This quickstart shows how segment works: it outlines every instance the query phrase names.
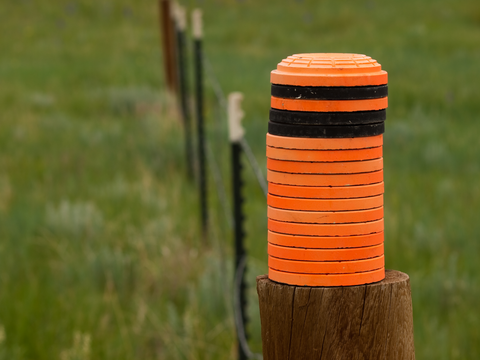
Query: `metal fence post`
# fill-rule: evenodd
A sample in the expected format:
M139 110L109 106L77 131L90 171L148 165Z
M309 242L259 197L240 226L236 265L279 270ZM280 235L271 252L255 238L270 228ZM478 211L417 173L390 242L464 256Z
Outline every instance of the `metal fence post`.
M205 147L204 120L203 77L203 63L202 40L203 35L202 26L202 13L200 9L195 9L192 14L192 26L194 42L194 58L195 80L196 115L197 117L197 134L198 150L199 180L200 203L201 221L202 232L205 240L207 235L208 227L207 189L206 170Z
M177 44L178 66L179 94L180 99L179 99L181 114L183 122L185 137L185 147L186 159L187 175L189 179L193 179L193 155L191 129L191 116L188 99L188 86L186 50L186 12L184 7L178 6L176 10L176 32Z
M228 96L229 137L231 145L231 154L232 158L231 162L232 176L233 207L234 219L235 275L236 303L235 303L238 346L238 358L241 360L247 359L244 347L242 345L242 341L246 343L247 338L245 329L247 321L246 310L246 286L244 277L246 266L246 254L244 241L245 235L244 227L243 198L243 191L242 170L241 157L242 149L241 144L244 134L244 130L240 124L244 114L240 106L243 97L242 93L234 92Z

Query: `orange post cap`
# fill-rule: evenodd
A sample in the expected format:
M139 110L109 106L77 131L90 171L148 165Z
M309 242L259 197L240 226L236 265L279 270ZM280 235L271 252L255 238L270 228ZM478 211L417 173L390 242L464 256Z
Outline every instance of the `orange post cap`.
M388 76L386 71L381 70L381 65L375 60L368 56L360 54L336 53L306 53L289 56L277 65L277 69L271 72L271 83L275 84L301 86L357 86L380 85L387 84L388 80Z

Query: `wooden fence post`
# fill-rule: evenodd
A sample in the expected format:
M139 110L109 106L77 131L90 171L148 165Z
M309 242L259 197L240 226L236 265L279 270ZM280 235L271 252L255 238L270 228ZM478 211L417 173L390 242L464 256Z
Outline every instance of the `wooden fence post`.
M188 72L188 66L186 44L186 30L187 24L186 15L186 11L183 6L177 5L176 14L176 21L177 27L176 32L177 44L178 74L179 100L180 110L183 122L185 137L185 148L186 158L187 176L190 180L194 178L193 156L193 145L191 131L191 113L189 105Z
M242 169L241 156L242 151L240 143L244 136L244 130L241 124L244 113L241 108L241 102L243 98L243 94L239 92L229 93L228 102L229 138L231 145L231 159L233 203L234 224L235 270L235 275L236 297L238 297L238 302L235 306L238 313L235 319L237 323L238 355L238 360L247 360L247 355L245 350L242 346L242 341L246 343L247 340L246 329L247 318L246 313L247 302L246 293L246 285L244 275L246 270L245 263L246 259L244 219L243 203L244 199L243 192ZM242 267L242 261L245 266Z
M323 360L364 359L411 360L415 359L413 331L413 318L410 283L408 275L397 271L387 270L385 279L377 283L347 287L304 287L282 284L271 281L266 275L257 277L257 289L259 297L264 360L310 359Z
M176 94L178 86L176 60L176 54L175 27L173 17L173 12L174 12L172 4L170 0L159 0L159 9L160 25L162 44L165 81L168 89L171 93Z

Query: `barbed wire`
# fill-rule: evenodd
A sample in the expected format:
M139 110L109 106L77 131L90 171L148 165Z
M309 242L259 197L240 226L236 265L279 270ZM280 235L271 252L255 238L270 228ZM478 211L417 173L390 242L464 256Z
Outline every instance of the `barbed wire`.
M233 228L233 223L234 221L231 213L231 209L226 192L222 176L218 165L216 161L211 147L208 141L205 142L206 148L207 162L210 166L210 169L216 186L217 194L228 224L228 228Z
M265 198L267 198L268 192L268 186L262 171L248 143L245 138L240 139L240 144L242 148L242 149L247 156L247 158L250 164L259 184L262 189L265 196Z
M228 110L228 106L225 94L213 70L211 63L208 58L204 55L204 59L205 69L207 73L207 76L209 79L218 102L226 114Z

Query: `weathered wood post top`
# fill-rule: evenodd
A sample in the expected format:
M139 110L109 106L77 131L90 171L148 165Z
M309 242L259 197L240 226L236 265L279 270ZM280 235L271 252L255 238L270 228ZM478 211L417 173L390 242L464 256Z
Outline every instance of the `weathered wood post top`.
M257 277L257 290L259 295L264 359L414 359L412 307L408 275L394 271L385 273L383 205L383 136L388 94L387 74L376 60L360 54L294 54L281 61L271 75L271 106L267 137L268 221L268 276Z

